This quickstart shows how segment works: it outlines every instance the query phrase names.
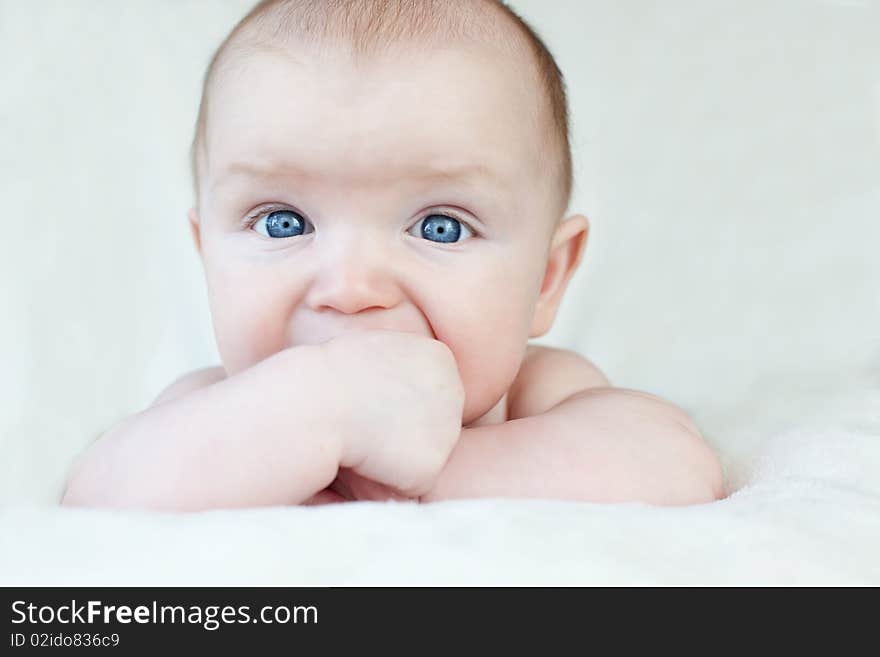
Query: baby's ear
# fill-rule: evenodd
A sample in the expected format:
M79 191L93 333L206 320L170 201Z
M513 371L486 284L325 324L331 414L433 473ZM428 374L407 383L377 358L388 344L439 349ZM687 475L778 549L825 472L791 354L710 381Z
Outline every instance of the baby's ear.
M564 220L556 230L552 239L551 247L542 285L534 314L530 337L540 337L547 333L551 328L564 293L571 278L580 263L586 244L589 231L589 221L584 215L574 215Z
M201 254L200 227L200 219L196 208L190 208L187 214L189 219L190 226L197 251Z

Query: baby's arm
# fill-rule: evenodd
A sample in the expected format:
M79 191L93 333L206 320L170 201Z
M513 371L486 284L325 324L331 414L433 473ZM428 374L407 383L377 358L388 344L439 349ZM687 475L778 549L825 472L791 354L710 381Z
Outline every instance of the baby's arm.
M315 347L298 347L280 352L245 371L180 396L163 394L152 407L121 422L91 446L76 463L62 503L70 505L149 508L163 510L201 510L210 508L298 504L330 485L337 473L342 448L338 425L334 421L333 400L321 392L332 389L325 382L321 358Z
M411 333L379 330L350 332L321 344L289 348L227 379L209 383L200 389L183 391L175 385L150 408L120 423L88 449L75 467L62 503L74 505L129 507L176 510L321 503L343 499L337 492L326 490L342 467L398 492L400 497L415 498L432 489L460 434L464 390L452 351L439 341Z
M611 387L598 387L576 393L544 413L499 424L463 429L461 437L435 487L422 501L472 497L520 497L567 499L594 502L640 502L662 505L677 505L707 503L723 497L723 478L717 459L686 414L675 406L647 393Z

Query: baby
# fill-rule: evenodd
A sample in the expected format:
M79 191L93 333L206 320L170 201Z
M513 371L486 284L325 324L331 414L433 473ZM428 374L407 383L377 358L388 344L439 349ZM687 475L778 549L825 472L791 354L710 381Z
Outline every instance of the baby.
M585 247L589 222L581 215L567 216L572 176L564 79L543 43L517 15L497 0L265 0L248 13L221 45L206 74L193 152L196 201L188 216L204 269L222 366L190 373L169 386L149 408L112 428L80 457L69 479L64 504L183 510L389 499L426 501L494 496L669 504L703 504L724 496L719 462L685 412L648 393L612 387L600 370L577 353L527 344L548 331Z

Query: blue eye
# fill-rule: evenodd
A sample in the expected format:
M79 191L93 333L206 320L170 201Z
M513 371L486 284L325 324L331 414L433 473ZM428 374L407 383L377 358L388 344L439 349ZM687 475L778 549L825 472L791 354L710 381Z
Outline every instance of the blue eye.
M288 210L272 211L261 218L254 224L253 229L257 232L268 237L277 238L286 238L300 235L305 233L306 222L304 218L292 211Z
M451 243L458 242L463 233L466 233L465 237L472 236L473 234L466 224L446 215L438 214L433 214L424 218L421 223L421 236L431 241L446 243Z

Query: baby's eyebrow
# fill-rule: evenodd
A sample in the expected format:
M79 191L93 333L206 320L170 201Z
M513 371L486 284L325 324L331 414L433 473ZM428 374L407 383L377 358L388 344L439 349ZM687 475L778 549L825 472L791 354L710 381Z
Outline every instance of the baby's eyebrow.
M211 186L212 190L233 182L246 182L256 180L297 180L302 181L317 180L322 177L320 173L293 163L273 164L264 164L252 162L234 162L221 168ZM503 186L503 179L501 175L483 162L422 166L418 168L408 169L403 178L421 182L464 182L476 185L487 185L499 188Z

